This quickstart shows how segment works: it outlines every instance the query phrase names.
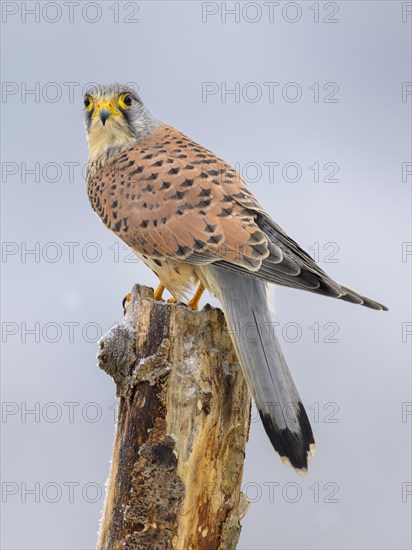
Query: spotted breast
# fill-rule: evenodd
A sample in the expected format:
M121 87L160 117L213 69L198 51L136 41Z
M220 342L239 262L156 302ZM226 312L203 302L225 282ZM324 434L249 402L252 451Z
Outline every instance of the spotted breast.
M173 128L163 125L151 134L146 136L135 145L119 151L88 179L88 195L93 208L103 222L133 249L157 275L171 292L184 295L190 286L197 281L195 266L220 259L225 259L247 269L257 269L269 254L266 237L255 223L251 206L258 210L259 206L235 170L224 161Z

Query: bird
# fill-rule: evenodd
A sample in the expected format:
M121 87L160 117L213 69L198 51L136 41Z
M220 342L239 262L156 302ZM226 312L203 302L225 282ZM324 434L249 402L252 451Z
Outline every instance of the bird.
M310 423L273 328L269 290L271 284L303 290L379 310L388 308L331 279L315 262L271 217L253 195L237 171L226 162L176 129L154 117L133 88L119 83L95 84L87 89L84 98L84 116L89 155L85 180L88 197L94 211L108 228L127 244L160 280L153 297L161 301L166 288L176 301L186 302L187 306L196 310L205 288L220 302L239 363L271 444L283 463L294 468L298 474L305 474L316 447ZM256 338L245 338L241 327L253 327ZM193 298L186 300L195 287Z

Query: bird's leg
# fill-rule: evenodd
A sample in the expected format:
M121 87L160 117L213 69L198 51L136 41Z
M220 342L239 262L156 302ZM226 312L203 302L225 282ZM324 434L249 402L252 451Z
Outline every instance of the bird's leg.
M187 306L197 311L200 299L205 289L205 287L199 282L196 290L194 295L190 301L188 302Z
M165 289L165 286L161 283L159 283L159 284L155 291L154 292L154 299L158 301L162 300L163 293Z
M162 300L162 296L165 289L165 286L161 283L159 283L159 284L155 291L154 292L154 299L159 301ZM172 297L167 300L170 303L176 302L176 299Z

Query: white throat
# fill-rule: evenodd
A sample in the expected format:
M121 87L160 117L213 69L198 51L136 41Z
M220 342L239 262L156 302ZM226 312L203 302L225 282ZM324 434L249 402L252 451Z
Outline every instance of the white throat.
M92 124L91 130L87 136L89 152L89 163L98 164L102 164L107 158L111 149L115 150L119 148L130 146L136 142L136 138L127 131L124 125L118 123L115 118L107 121L105 127L98 121Z

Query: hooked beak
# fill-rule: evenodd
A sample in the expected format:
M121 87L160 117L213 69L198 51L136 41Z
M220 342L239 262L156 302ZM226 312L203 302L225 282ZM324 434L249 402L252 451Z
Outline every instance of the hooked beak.
M99 117L104 127L106 122L110 118L112 118L121 114L116 108L112 101L108 101L102 100L97 103L95 113L93 114L93 118Z
M107 120L111 115L112 113L108 109L104 108L99 111L99 116L101 121L104 127Z

